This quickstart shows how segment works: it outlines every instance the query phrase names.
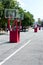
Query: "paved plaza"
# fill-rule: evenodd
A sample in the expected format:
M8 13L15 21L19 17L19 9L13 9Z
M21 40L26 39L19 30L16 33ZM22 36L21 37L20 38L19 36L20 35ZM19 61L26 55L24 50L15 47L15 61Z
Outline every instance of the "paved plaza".
M0 35L0 65L43 65L43 30L38 30L37 34L36 32L35 34L33 29L31 29L27 32L20 32L20 42L16 43L9 43L9 33L5 33L4 35Z

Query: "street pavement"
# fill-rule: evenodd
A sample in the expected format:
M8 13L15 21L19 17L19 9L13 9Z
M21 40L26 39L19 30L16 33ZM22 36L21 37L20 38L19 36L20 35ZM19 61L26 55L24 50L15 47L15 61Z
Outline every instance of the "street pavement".
M0 36L0 65L43 65L43 30L38 30L37 34L36 32L35 34L33 29L31 29L27 32L20 32L20 42L16 43L9 43L9 34L1 35Z

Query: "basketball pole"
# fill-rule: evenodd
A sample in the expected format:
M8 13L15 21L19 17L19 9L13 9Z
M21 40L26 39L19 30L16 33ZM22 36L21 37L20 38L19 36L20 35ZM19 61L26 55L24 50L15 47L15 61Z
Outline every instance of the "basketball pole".
M10 18L8 18L8 29L10 32Z

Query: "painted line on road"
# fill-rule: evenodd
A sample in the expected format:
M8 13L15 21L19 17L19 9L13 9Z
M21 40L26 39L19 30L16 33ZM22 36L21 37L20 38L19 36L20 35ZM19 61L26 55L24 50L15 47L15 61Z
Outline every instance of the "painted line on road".
M28 42L23 45L18 49L9 56L6 58L1 62L0 61L0 65L4 64L7 60L8 60L14 55L27 45L27 44L31 42L31 40L28 41Z

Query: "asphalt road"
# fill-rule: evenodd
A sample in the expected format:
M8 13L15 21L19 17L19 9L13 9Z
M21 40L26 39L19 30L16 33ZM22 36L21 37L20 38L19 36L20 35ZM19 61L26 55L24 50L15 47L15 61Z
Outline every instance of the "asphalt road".
M43 30L41 30L36 33L35 34L33 30L31 30L27 32L21 32L20 35L20 42L16 43L9 43L9 34L1 36L0 37L0 65L43 65Z

